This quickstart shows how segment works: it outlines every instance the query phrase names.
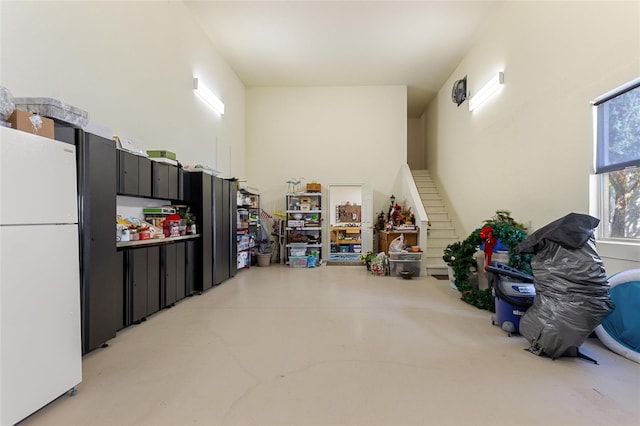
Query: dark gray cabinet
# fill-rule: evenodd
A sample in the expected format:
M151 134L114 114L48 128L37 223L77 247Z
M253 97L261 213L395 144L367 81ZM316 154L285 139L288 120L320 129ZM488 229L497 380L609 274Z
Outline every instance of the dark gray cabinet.
M184 299L186 296L186 264L187 260L186 255L186 243L180 243L176 245L176 252L177 250L176 259L176 297L177 301Z
M130 310L130 318L128 324L139 322L147 316L147 285L147 249L129 250L129 279L128 283L130 298L129 308Z
M178 280L177 267L178 260L177 251L177 244L162 247L163 255L163 282L164 296L163 307L172 306L177 300L177 284Z
M237 269L236 259L237 255L237 247L235 238L237 225L237 202L236 198L237 192L237 180L229 179L214 178L213 203L213 210L214 260L213 258L214 274L214 284L219 284L231 277L235 276Z
M118 178L117 185L117 190L118 194L133 196L150 197L152 194L152 187L151 160L122 150L118 150L117 169L117 174Z
M121 255L117 253L114 229L114 219L116 215L116 149L112 141L75 129L76 138L78 175L79 216L81 267L82 345L83 355L100 346L115 336L117 330L123 328L123 260Z
M185 188L188 188L187 200L196 218L196 224L198 232L202 237L196 242L193 255L194 261L195 277L193 287L193 292L201 292L213 287L213 201L212 197L213 191L213 177L203 172L189 172L185 174Z
M186 258L185 267L185 296L190 296L196 292L196 284L195 286L197 264L196 259L196 251L197 241L187 241L185 244L185 260Z
M229 215L226 224L229 230L228 237L229 265L230 277L236 276L237 270L237 246L236 242L237 220L237 180L231 179L226 181L229 187Z
M146 248L147 252L147 316L153 314L161 309L160 299L161 287L160 276L161 272L160 247L150 247Z
M187 183L185 177L187 172L183 169L181 168L177 168L178 180L178 194L177 199L180 200L187 200L188 188L186 188Z
M129 325L140 322L148 316L156 312L160 309L160 255L159 246L149 247L126 250L125 289L126 300L125 307L125 325Z
M189 260L187 253L191 255L195 253L193 249L187 250L188 244L194 245L196 241L183 241L156 246L128 249L124 250L126 260L125 279L125 325L134 324L144 320L148 316L164 308L172 306L178 301L186 297L186 286L188 281L193 285L194 274L193 259ZM186 274L189 269L190 275Z
M152 197L156 198L172 200L176 200L180 199L179 183L179 176L178 167L168 164L156 162L152 162Z
M185 297L186 273L186 242L178 242L178 243L167 245L162 247L162 265L161 269L163 278L161 286L163 290L163 302L162 306L167 307L171 306Z

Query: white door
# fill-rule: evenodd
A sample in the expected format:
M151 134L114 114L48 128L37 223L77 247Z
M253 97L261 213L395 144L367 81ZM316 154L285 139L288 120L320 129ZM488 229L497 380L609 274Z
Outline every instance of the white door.
M0 204L0 224L73 223L77 223L76 148L72 145L17 130L0 127L0 194L2 198Z
M0 425L14 424L42 407L74 387L81 381L81 342L78 237L77 225L35 225L31 226L0 226L0 350Z
M362 187L362 193L361 224L361 229L362 251L364 254L368 251L373 251L373 192L371 184L364 184Z

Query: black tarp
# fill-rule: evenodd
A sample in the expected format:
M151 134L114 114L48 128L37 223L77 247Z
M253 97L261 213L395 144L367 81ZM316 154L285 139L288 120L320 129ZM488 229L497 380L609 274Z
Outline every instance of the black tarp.
M603 263L596 250L594 231L600 220L586 214L570 213L533 233L517 247L517 252L534 254L531 264L536 296L533 304L527 311L520 321L520 332L530 343L530 351L540 355L544 354L554 358L562 356L576 356L578 348L598 325L603 317L613 307L608 294L609 287Z

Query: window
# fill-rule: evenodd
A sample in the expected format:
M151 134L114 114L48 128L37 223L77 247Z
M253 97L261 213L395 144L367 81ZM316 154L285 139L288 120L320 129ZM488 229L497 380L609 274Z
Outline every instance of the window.
M595 128L595 171L599 178L599 203L601 210L601 223L599 234L601 238L622 239L640 242L640 78L639 78L601 96L593 101Z

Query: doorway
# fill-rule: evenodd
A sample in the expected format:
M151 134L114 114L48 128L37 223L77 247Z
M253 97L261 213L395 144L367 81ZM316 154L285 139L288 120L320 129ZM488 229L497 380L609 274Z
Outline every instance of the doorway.
M373 240L372 222L373 218L372 201L373 194L370 185L362 184L331 184L328 188L329 197L328 208L328 214L329 222L328 226L329 244L324 244L326 252L323 257L327 260L329 265L361 265L360 254L372 250Z

